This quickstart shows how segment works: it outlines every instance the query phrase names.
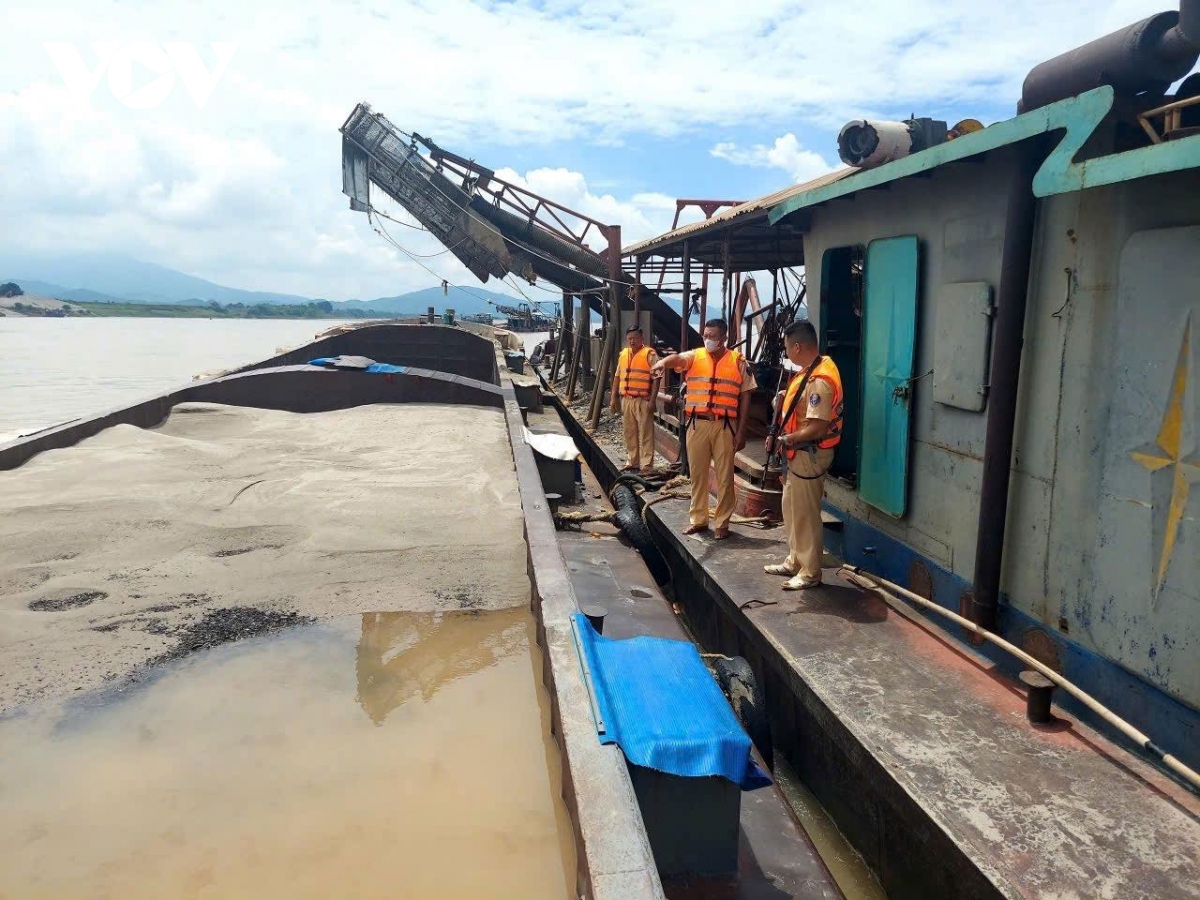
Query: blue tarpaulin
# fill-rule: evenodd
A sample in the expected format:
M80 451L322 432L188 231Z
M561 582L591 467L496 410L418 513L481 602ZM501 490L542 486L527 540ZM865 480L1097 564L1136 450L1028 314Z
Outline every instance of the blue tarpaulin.
M602 744L618 743L630 763L673 775L692 777L721 776L749 791L771 784L770 777L755 763L751 755L752 743L693 645L689 642L642 636L620 641L599 636L584 616L576 612L574 620L602 728L597 728Z
M360 371L364 371L370 373L384 373L389 374L402 373L406 371L407 367L383 363L374 362L362 368L354 367L347 367ZM326 357L312 360L307 364L311 365L326 367L336 367L337 357Z

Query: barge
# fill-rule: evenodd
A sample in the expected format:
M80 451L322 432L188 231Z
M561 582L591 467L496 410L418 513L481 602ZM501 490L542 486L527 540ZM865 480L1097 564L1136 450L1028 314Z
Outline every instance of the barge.
M1200 716L1194 498L1200 406L1194 381L1200 176L1199 82L1165 93L1200 57L1200 6L1185 0L1179 12L1159 14L1033 70L1017 116L999 123L851 122L841 135L844 169L750 202L698 201L707 219L625 247L619 230L532 194L360 104L343 125L343 188L353 208L374 216L371 190L384 190L477 276L549 281L564 292L554 355L530 371L510 335L476 323L346 327L278 357L0 446L0 477L12 521L41 514L41 535L81 545L62 553L26 546L12 524L1 621L12 658L31 663L0 724L23 777L4 786L21 813L0 821L10 892L99 878L127 894L205 889L229 874L209 847L183 881L137 882L109 851L52 876L55 841L74 834L53 812L37 756L113 720L143 746L164 740L151 714L184 673L226 674L202 721L247 720L219 755L257 759L255 775L269 781L269 747L291 762L280 702L344 695L348 675L311 679L273 703L244 704L235 688L249 646L304 669L322 654L353 660L361 740L418 697L424 704L513 656L528 601L531 657L545 689L544 750L553 802L537 806L535 836L501 814L488 865L538 849L541 874L560 866L565 890L582 898L1183 898L1200 896ZM633 489L603 406L620 336L635 322L664 349L698 345L697 323L719 310L759 375L748 451L737 455L738 514L728 541L681 534L687 514L669 483L714 476L684 468L686 433L675 384L656 397L656 444L667 465ZM847 420L825 496L826 583L792 597L761 569L780 555L779 474L756 445L769 426L783 326L804 314L844 374ZM391 756L368 771L397 811L344 828L383 855L392 839L419 848L421 877L406 893L523 896L551 892L444 857L403 803L414 778ZM83 498L90 453L123 449L122 471L144 489L153 466L140 442L151 437L174 458L187 514L151 514L171 492L136 491L139 512L106 520L50 483L49 464L64 461ZM460 535L424 554L364 537L374 520L429 518L463 484L477 485L475 545ZM345 851L345 834L306 843L267 815L269 892L302 865ZM464 422L479 453L407 460L397 447L437 431L417 410ZM84 631L125 640L127 668L87 666L80 698L62 699ZM144 558L107 591L76 583L87 558L124 542ZM297 526L314 521L325 529L254 584L234 560L283 551ZM161 784L162 755L140 746L141 772L74 780L102 786ZM530 748L473 761L460 750L486 738L466 726L458 732L459 769L503 768ZM198 838L183 825L157 837L155 871ZM231 595L270 595L270 604L227 607L205 587L219 568ZM424 504L408 505L392 476L413 464L423 473ZM346 517L319 483L335 472L358 485ZM801 814L806 795L832 824L838 851ZM263 871L263 849L221 843L247 871ZM255 798L274 810L282 798L257 790L220 796L231 812ZM490 565L471 591L455 546ZM271 533L241 520L247 501L275 516ZM319 773L342 772L353 757L326 748ZM458 823L436 823L447 841L469 831L470 803ZM507 482L475 483L500 453ZM146 594L158 578L172 585L171 604ZM354 622L311 622L343 604ZM275 434L269 459L240 453ZM478 689L473 712L506 699ZM300 783L329 787L299 764ZM191 528L175 541L145 535ZM46 719L46 696L66 710Z
M729 322L730 344L752 360L760 387L751 406L748 446L736 458L737 513L750 520L722 544L680 535L683 511L646 493L644 517L673 578L667 589L691 633L706 651L748 659L765 696L776 754L787 758L894 897L1192 897L1199 890L1200 672L1195 499L1200 414L1195 383L1197 298L1200 294L1200 76L1186 77L1200 54L1200 4L1184 0L1179 9L1150 17L1033 69L1014 117L984 127L976 121L849 122L838 139L844 168L749 202L679 200L703 208L706 219L626 246L615 228L497 179L493 170L401 129L363 104L343 124L343 188L353 207L372 214L371 190L382 191L405 208L478 276L548 281L563 291L560 341L539 372L571 436L606 487L622 459L604 403L622 335L634 323L664 352L698 346L697 324L714 315ZM844 378L845 424L824 496L827 585L785 598L761 567L781 556L776 534L758 527L779 517L779 474L762 449L776 389L789 378L781 363L781 329L797 316L810 318ZM668 383L656 399L656 447L674 473L713 482L713 472L686 472L679 384ZM590 251L584 240L597 234L606 248Z
M511 605L526 597L534 620L534 653L547 695L544 729L564 809L564 860L568 895L599 898L761 896L839 898L844 895L776 784L747 791L722 779L636 766L615 745L602 743L596 677L579 642L582 609L614 643L638 635L696 651L639 555L603 523L612 541L598 550L594 536L556 530L552 513L553 460L534 450L547 434L570 442L558 414L527 389L536 379L511 372L505 351L515 338L485 326L371 324L333 330L303 347L117 410L54 427L0 446L0 501L14 503L13 534L46 543L61 503L51 484L97 458L119 467L145 506L75 490L74 512L55 540L88 548L35 562L17 541L5 568L5 631L50 612L61 641L37 631L25 643L53 678L6 692L0 739L40 745L21 722L49 720L84 735L98 722L123 721L181 675L249 664L227 645L254 644L255 652L312 653L346 640L339 617L313 631L309 621L348 611L362 624L355 665L359 706L377 727L416 696L426 699L478 667L493 668L507 656L483 618L475 628L480 645L459 648L448 623L455 617L505 615L504 634L512 635ZM472 556L447 569L414 548L399 523L421 514L421 496L441 493L444 514L460 516L442 463L472 453L479 467L467 481L476 484L497 453L507 454L517 496L495 482L474 514L478 521L443 550ZM420 414L427 449L459 418L473 439L430 457L440 476L417 476L411 507L390 505L423 452L402 423ZM91 631L115 642L167 640L168 652L111 654L74 636ZM131 891L174 891L172 851L150 846L151 867L163 880L133 881ZM64 827L41 804L36 793L12 792L52 840ZM268 871L296 847L286 829L261 838ZM102 591L67 589L81 579L100 579L122 553L134 553L140 566L104 578ZM105 883L121 865L100 853L96 870L79 861L65 872ZM253 822L259 815L257 790L221 801ZM311 527L303 508L322 503L323 536L304 539L290 532ZM524 549L524 572L503 568L499 549L516 539ZM719 713L751 747L715 682L704 672ZM498 874L489 896L540 896ZM282 890L308 863L256 883L267 892ZM224 859L209 875L220 886L243 870ZM232 762L208 761L199 777L219 783ZM377 514L385 515L397 533L370 537ZM165 453L179 471L159 478L156 453ZM327 760L320 771L338 781L354 776ZM155 529L182 532L178 540L137 538ZM22 890L24 866L11 871L5 889ZM193 809L188 789L173 786L177 806ZM242 703L232 695L221 702L235 723ZM399 791L418 774L386 773ZM65 711L45 712L74 683ZM39 583L20 581L39 564L47 570ZM398 839L414 826L399 809ZM517 854L527 853L516 834L507 839ZM503 756L487 764L502 773L509 762ZM759 750L750 750L760 769L768 767ZM194 841L191 823L176 826ZM173 519L148 519L151 508ZM313 701L300 696L296 714Z

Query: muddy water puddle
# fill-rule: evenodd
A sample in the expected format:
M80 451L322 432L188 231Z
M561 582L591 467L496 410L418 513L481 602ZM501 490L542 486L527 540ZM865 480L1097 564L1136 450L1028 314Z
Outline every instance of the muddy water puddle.
M52 706L30 707L0 724L0 898L367 898L567 898L575 863L557 779L558 763L544 720L544 700L531 653L532 622L525 609L499 612L389 613L339 618L203 652L133 683Z

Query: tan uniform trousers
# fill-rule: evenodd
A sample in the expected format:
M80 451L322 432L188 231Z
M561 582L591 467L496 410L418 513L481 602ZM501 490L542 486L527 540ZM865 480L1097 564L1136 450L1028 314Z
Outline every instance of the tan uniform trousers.
M732 424L722 420L697 419L687 425L687 453L691 482L690 524L695 525L708 524L709 508L708 472L710 461L714 468L718 487L714 518L714 526L719 529L727 527L735 506L733 433Z
M789 472L782 493L782 509L789 549L785 565L806 579L820 580L822 571L823 537L821 506L825 476L810 479L798 477L827 472L835 450L831 448L817 450L814 454L801 449L789 463Z
M650 398L639 398L623 396L620 399L622 413L625 445L628 464L640 468L652 467L654 459L654 431L653 406Z

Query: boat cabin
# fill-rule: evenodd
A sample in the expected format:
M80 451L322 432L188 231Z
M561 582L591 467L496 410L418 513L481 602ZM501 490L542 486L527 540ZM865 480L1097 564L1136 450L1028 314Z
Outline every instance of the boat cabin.
M1108 86L1067 98L873 168L847 168L625 249L625 256L652 272L660 259L706 261L736 275L804 267L807 314L818 327L823 352L838 363L845 389L845 434L826 485L826 506L841 532L827 531L827 545L845 558L993 628L1150 732L1193 766L1200 761L1200 525L1200 389L1196 372L1200 322L1200 137L1181 127L1165 136L1153 114L1131 116ZM756 491L751 464L741 460L739 492Z

